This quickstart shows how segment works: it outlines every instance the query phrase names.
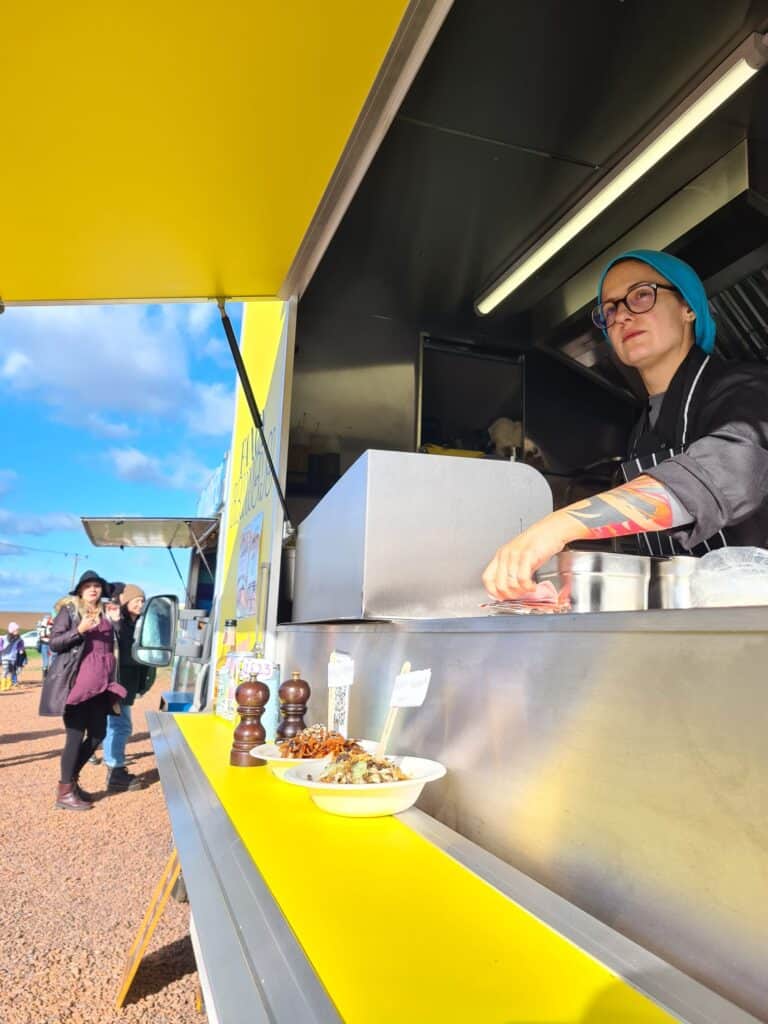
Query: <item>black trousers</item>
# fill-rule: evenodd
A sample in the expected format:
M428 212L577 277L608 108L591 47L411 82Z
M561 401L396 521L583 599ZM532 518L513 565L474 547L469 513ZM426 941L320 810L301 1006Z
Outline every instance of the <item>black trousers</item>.
M96 750L105 737L108 711L110 700L114 700L114 696L108 693L101 693L79 704L66 706L63 717L66 734L65 744L61 759L61 770L60 781L65 784L72 783L77 777L81 769Z

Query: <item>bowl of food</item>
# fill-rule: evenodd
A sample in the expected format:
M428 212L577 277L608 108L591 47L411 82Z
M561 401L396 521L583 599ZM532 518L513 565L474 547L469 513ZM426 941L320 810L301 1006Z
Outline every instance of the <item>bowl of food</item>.
M317 768L323 765L333 756L342 752L361 752L364 748L355 740L350 740L322 725L316 725L303 730L289 740L265 744L252 748L250 752L254 757L266 761L272 772L281 779L289 768L300 765Z
M442 778L446 773L445 767L438 762L423 758L405 756L378 758L368 751L354 752L344 751L318 766L304 763L288 768L283 775L285 782L308 789L311 798L320 809L332 814L356 817L369 817L384 816L400 813L414 804L427 783Z

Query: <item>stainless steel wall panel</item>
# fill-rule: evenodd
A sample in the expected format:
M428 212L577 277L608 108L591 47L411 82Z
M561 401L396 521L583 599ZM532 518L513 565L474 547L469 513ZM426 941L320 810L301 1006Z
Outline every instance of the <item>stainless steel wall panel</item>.
M448 777L426 789L420 808L757 1016L768 1021L768 878L766 854L768 847L768 688L764 679L768 655L768 620L763 609L625 613L517 619L284 627L280 633L280 662L300 669L316 690L311 707L312 720L323 719L328 655L336 647L356 660L350 710L352 734L375 737L383 724L393 679L404 659L434 672L424 708L401 712L390 749L436 758L448 765Z

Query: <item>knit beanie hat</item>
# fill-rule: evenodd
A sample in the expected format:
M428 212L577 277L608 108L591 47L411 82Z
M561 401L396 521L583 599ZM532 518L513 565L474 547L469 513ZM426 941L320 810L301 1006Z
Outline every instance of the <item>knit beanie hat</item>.
M634 260L643 262L654 268L674 286L696 315L694 326L695 343L706 353L710 353L714 350L716 335L716 326L709 307L704 285L696 272L685 262L665 252L653 250L629 250L611 260L604 269L600 278L597 296L598 303L602 301L603 285L608 272L615 264L625 260ZM608 338L607 331L603 331L604 337Z
M145 592L137 586L132 584L126 584L119 596L120 605L126 606L132 599L139 598L145 599Z

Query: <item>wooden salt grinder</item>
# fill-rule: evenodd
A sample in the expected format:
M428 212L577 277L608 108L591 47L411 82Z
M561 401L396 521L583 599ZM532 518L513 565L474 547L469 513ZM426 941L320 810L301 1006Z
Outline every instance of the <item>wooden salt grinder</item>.
M277 740L285 740L290 739L305 728L304 716L311 691L310 685L304 680L300 678L299 672L293 672L292 677L281 684L279 691L281 721L276 732Z
M270 691L268 686L252 677L239 685L236 690L237 712L240 716L240 721L233 732L233 742L230 755L230 765L242 767L261 766L267 764L264 760L251 756L250 749L265 742L266 736L265 731L260 721L270 696Z

